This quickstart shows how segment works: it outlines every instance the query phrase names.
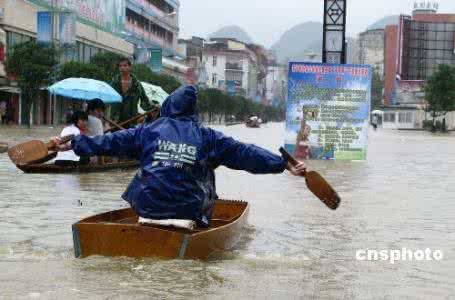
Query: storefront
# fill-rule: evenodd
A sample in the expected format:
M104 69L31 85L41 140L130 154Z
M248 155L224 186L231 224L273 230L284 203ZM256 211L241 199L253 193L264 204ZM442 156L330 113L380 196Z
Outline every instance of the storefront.
M425 112L422 108L415 106L417 107L388 107L384 109L382 128L386 129L423 129L423 122L427 116Z

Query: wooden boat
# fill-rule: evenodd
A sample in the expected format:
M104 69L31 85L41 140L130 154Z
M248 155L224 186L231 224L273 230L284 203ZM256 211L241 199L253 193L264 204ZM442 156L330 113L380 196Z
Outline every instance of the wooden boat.
M226 121L225 126L233 126L238 125L244 123L242 122L227 122Z
M133 258L152 257L164 259L198 259L205 260L215 255L232 249L240 238L240 233L246 224L249 206L247 202L219 200L215 203L210 227L206 229L187 230L156 226L142 225L138 224L138 218L132 209L124 209L101 214L82 220L72 226L75 257L82 258L93 255L135 257Z
M19 169L26 173L43 174L66 173L89 173L100 172L119 169L123 170L132 169L137 169L139 165L139 161L126 161L124 162L108 163L100 165L98 164L93 164L77 166L76 167L70 166L63 167L52 164L33 164L29 165L17 166Z

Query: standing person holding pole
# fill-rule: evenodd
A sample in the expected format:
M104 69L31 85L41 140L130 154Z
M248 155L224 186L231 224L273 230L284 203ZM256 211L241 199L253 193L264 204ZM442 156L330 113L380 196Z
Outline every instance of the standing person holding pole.
M119 118L118 117L120 123L138 114L138 103L144 111L149 111L153 108L149 101L144 89L139 81L131 72L132 62L126 58L122 58L118 63L119 74L112 81L111 85L122 97L122 102L118 112Z

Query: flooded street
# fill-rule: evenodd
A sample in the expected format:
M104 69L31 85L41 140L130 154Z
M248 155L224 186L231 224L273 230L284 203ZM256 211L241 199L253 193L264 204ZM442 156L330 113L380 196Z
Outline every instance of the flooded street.
M0 271L0 299L96 299L209 298L238 299L264 298L275 299L312 298L335 299L449 299L455 296L455 134L435 136L422 132L370 131L368 162L309 162L312 168L321 172L337 190L343 199L340 209L334 213L308 192L303 178L292 177L287 174L259 176L221 168L217 171L218 194L223 198L250 201L249 227L237 250L222 259L208 262L174 260L166 261L95 257L75 259L73 254L71 225L83 217L127 206L119 197L135 172L118 171L83 175L25 175L10 162L6 154L0 155ZM444 254L442 261L399 261L392 264L387 261L356 261L356 249L399 249L440 249ZM216 128L245 142L255 143L277 152L284 139L284 124L271 123L260 129L248 129L242 125ZM0 140L12 144L34 137L45 138L56 134L58 130L43 128L29 130L0 127Z

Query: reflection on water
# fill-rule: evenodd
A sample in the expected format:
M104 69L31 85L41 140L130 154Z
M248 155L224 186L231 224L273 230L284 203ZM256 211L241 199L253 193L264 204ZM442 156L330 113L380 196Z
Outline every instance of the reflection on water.
M282 175L255 176L221 167L217 172L219 194L226 198L248 200L251 204L250 223L237 250L218 260L209 262L141 260L95 257L80 260L73 258L71 224L86 216L127 206L119 197L135 172L114 172L80 175L25 175L14 167L5 154L0 156L0 298L94 298L130 298L143 299L172 297L177 298L212 296L231 299L244 298L295 298L300 297L360 299L371 298L409 298L431 299L455 297L455 218L455 184L455 136L433 136L426 133L380 131L371 133L368 162L310 162L311 167L319 171L336 187L343 199L342 205L337 212L329 211L307 191L303 179ZM442 262L361 262L355 260L355 250L360 249L403 249L442 249L445 255ZM241 126L223 127L219 129L242 140L276 150L283 141L284 125L269 124L260 129L248 129ZM11 144L31 138L45 138L56 134L58 130L43 128L29 130L0 128L0 140Z

